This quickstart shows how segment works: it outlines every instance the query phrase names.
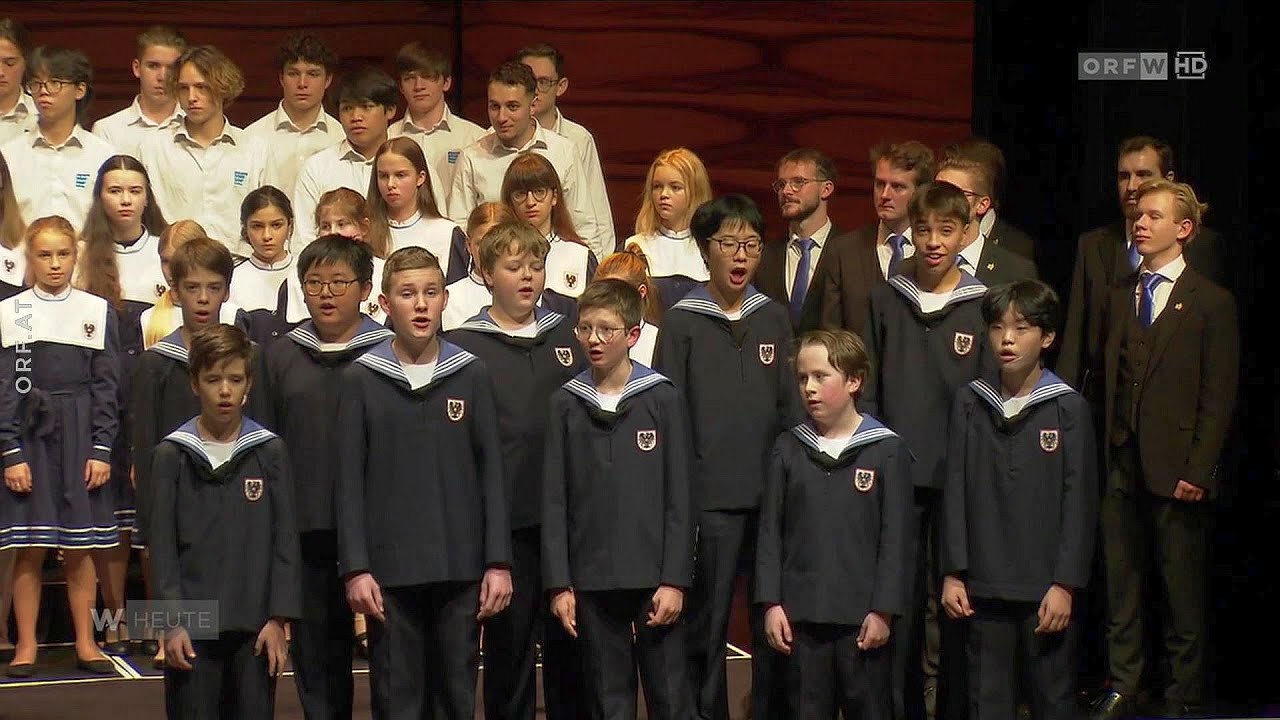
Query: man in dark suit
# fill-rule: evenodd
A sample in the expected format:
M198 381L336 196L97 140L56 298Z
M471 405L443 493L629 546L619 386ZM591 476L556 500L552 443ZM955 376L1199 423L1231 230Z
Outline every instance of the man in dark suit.
M898 272L900 263L914 253L909 219L907 214L909 201L918 186L932 179L935 165L933 151L920 142L908 141L895 144L881 143L872 148L869 158L874 171L872 200L878 217L878 223L863 226L848 234L829 254L829 259L816 283L822 292L820 316L823 327L838 327L861 334L869 313L868 300L872 288Z
M823 295L819 278L823 277L835 249L844 241L828 217L828 201L834 192L837 172L833 162L821 152L807 147L788 152L777 164L777 179L772 186L777 196L782 215L789 223L787 238L766 242L755 278L756 288L791 310L792 328L798 333L829 326L821 316L821 302Z
M1036 260L1036 249L1034 240L1029 234L1007 222L998 212L1006 175L1006 165L1003 153L999 147L988 141L975 137L948 146L942 150L942 165L957 161L978 166L984 177L989 206L978 214L981 220L979 229L987 242L1018 255L1034 264ZM997 284L984 280L988 285Z
M957 266L990 287L1023 279L1038 279L1038 273L1034 262L992 241L981 229L982 216L990 213L993 203L993 176L984 163L958 155L950 155L943 160L935 176L936 181L949 183L964 192L970 207L970 220L961 243Z
M1230 293L1198 272L1183 256L1183 244L1194 240L1203 209L1190 186L1154 179L1136 191L1133 241L1141 258L1138 275L1111 288L1105 312L1105 441L1108 478L1101 508L1101 531L1106 577L1108 666L1111 690L1095 703L1094 717L1109 720L1133 714L1145 664L1144 627L1146 608L1156 600L1164 610L1164 648L1169 660L1171 681L1165 692L1164 716L1180 717L1196 712L1206 697L1206 623L1210 500L1219 494L1218 463L1233 413L1238 379L1239 341L1235 304ZM1147 584L1146 575L1153 565L1160 583Z
M1124 219L1083 233L1079 239L1060 354L1056 366L1056 373L1088 399L1098 413L1102 409L1101 380L1103 343L1102 314L1109 292L1116 283L1127 280L1135 271L1139 261L1128 230L1136 216L1136 193L1142 183L1157 178L1174 179L1172 148L1168 144L1147 135L1123 140L1118 151L1117 188ZM1223 264L1220 253L1221 241L1211 229L1199 229L1198 234L1185 245L1184 254L1187 263L1212 282L1222 285L1225 281Z

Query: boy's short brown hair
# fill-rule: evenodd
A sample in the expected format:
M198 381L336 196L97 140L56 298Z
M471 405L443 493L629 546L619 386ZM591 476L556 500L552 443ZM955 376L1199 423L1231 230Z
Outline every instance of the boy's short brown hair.
M381 280L381 290L383 294L390 294L391 280L395 273L412 270L425 269L433 269L440 273L443 287L444 274L437 257L426 249L416 246L408 246L395 251L386 259Z
M245 331L235 326L224 324L213 324L196 332L191 338L189 357L189 372L192 380L198 380L200 373L215 367L224 362L239 359L244 362L246 378L252 380L252 344Z
M148 49L152 47L166 47L175 49L181 53L187 49L188 45L187 41L180 31L171 26L163 25L152 25L143 30L136 38L137 59L141 59Z
M637 288L622 279L609 278L591 282L578 299L578 317L593 309L605 310L617 314L627 330L639 326L643 317L644 309L644 302Z
M426 78L443 80L451 77L452 71L451 61L443 52L420 41L412 41L402 46L397 53L395 59L395 71L398 80L401 75L411 72L416 72Z
M170 88L176 92L178 77L183 67L191 63L202 74L214 93L221 98L224 106L229 107L245 90L245 80L241 69L219 49L210 45L203 45L186 48L174 66L174 71L168 77Z
M968 224L970 217L970 206L963 190L948 182L931 182L917 188L908 204L908 215L912 225L923 220L932 214L945 218L954 219L962 225Z
M1152 193L1161 192L1166 192L1172 195L1175 207L1178 213L1178 221L1191 220L1193 225L1191 232L1184 242L1191 242L1200 232L1203 215L1208 209L1208 204L1200 202L1193 188L1188 183L1174 182L1161 178L1149 180L1141 185L1135 193L1135 198L1140 201L1142 197Z
M526 65L521 62L512 60L503 63L494 70L489 77L489 84L498 84L506 86L522 87L529 96L535 95L537 90L537 82L532 70Z
M933 150L919 141L907 141L899 143L883 142L876 145L870 150L870 160L873 172L879 161L883 159L887 160L892 168L900 170L914 171L917 186L932 180L936 173L936 165Z
M846 330L817 330L804 333L797 342L797 352L807 346L820 346L826 349L829 364L850 379L859 379L865 383L871 372L871 362L869 353L864 342L858 335Z
M519 256L529 253L538 259L545 259L550 249L550 242L530 225L522 221L503 221L492 227L480 241L478 256L481 269L487 272L493 272L499 260L507 254Z
M202 236L193 238L175 249L170 262L171 275L176 285L189 275L198 269L208 270L222 276L229 289L235 264L231 253L221 242Z

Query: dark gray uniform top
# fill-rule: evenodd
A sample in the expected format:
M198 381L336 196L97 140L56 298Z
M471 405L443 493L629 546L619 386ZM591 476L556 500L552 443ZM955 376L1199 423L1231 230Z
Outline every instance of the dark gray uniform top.
M870 610L897 616L905 611L908 575L907 550L912 541L911 510L913 491L910 454L900 437L867 414L837 459L824 452L812 425L805 423L781 434L774 445L768 485L761 510L756 558L755 601L767 605L782 604L790 621L860 626Z
M273 345L266 353L267 386L277 430L289 449L296 486L298 532L336 529L337 525L334 497L340 463L339 436L353 430L337 423L339 394L343 371L363 350L392 336L391 331L367 316L363 316L353 339L339 347L326 348L322 345L313 322L309 320L286 334L286 340Z
M542 478L548 402L555 391L585 368L586 363L574 334L572 323L565 315L542 308L535 308L537 335L531 338L510 335L494 323L487 307L444 337L479 357L489 369L492 377L509 503L513 530L539 526L541 521Z
M695 287L665 315L654 358L654 368L671 379L683 397L692 428L695 463L695 499L699 510L749 510L758 508L764 487L770 448L779 433L802 418L797 387L789 359L793 336L788 309L749 285L744 294L740 320L731 321L711 297L705 284Z
M945 305L935 312L923 313L919 303L920 290L910 275L899 274L872 289L869 301L869 316L863 334L872 364L872 374L864 384L859 407L898 431L914 456L914 485L941 490L944 483L944 447L952 400L958 388L994 369L994 360L986 348L987 326L982 317L980 302L988 288L963 271L960 282Z
M975 380L957 394L953 408L947 454L947 482L943 495L941 566L943 573L963 575L970 596L1039 603L1053 583L1075 589L1087 586L1090 576L1098 516L1097 460L1090 408L1084 398L1051 372L1045 370L1023 409L1011 418L1005 418L1000 392L985 380Z
M588 591L655 588L661 584L684 588L691 586L695 521L693 517L688 423L679 393L669 379L636 362L614 413L602 409L589 369L553 394L547 436L542 524L542 556L545 588L571 588Z
M218 632L257 633L270 618L293 619L301 617L301 559L294 519L295 503L289 460L283 441L246 416L230 459L214 469L192 419L165 437L155 451L152 465L153 496L157 512L150 528L149 542L155 599L164 602L217 601Z
M358 358L342 372L338 415L340 463L337 502L340 575L369 571L380 585L394 587L431 583L479 581L488 567L508 567L511 561L510 528L492 383L485 365L472 354L442 339L432 381L413 391L388 338Z

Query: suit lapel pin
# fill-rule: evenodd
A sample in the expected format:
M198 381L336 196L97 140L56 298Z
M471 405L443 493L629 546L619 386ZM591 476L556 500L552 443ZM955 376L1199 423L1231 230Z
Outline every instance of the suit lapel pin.
M1174 308L1177 312L1183 310L1183 302L1179 302L1175 304Z
M995 263L988 263L986 267L987 271L994 271L995 267Z

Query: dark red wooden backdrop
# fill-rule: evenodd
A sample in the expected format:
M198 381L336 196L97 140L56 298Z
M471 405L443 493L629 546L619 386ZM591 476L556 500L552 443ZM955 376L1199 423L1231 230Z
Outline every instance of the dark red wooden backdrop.
M370 61L387 69L397 47L414 38L434 43L462 62L456 74L463 115L487 127L484 105L485 79L491 68L523 44L547 40L565 52L570 89L560 102L565 114L591 128L600 147L619 236L629 235L648 163L659 150L683 144L694 149L709 167L716 192L744 192L760 202L772 229L780 226L775 202L768 188L777 158L792 148L812 144L834 157L842 176L832 214L846 227L871 220L868 148L882 138L918 139L936 147L970 132L973 10L970 2L509 2L488 2L43 2L5 3L0 12L27 22L36 42L84 48L97 70L97 95L90 117L105 115L128 103L137 88L129 69L135 33L150 23L174 23L194 42L218 45L242 66L249 86L228 114L242 126L271 109L278 97L274 47L287 31L305 28L331 43L347 64Z

